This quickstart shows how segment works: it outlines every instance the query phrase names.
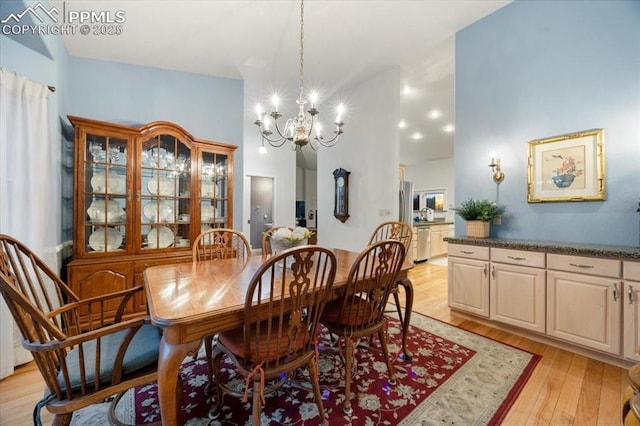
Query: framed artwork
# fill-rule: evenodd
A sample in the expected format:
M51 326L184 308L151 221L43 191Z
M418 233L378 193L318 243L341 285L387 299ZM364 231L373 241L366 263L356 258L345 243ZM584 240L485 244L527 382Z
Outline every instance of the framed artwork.
M603 129L592 129L543 139L533 140L528 143L527 201L531 203L540 202L587 201L605 200L604 131Z

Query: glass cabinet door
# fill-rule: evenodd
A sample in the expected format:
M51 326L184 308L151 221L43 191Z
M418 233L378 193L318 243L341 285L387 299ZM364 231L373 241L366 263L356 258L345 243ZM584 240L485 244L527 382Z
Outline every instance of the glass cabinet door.
M229 165L229 159L228 155L213 153L212 152L200 151L200 155L199 162L201 166L200 181L200 213L201 231L213 228L224 228L229 227L229 220L228 216L229 210L228 200L229 194L229 183L228 179Z
M176 247L190 248L191 222L191 147L176 137L165 133L143 141L140 156L141 183L140 194L141 215L140 219L141 227L139 246L143 251Z
M88 133L84 139L84 205L86 214L84 224L84 243L86 253L97 252L102 253L123 251L127 243L126 215L127 203L127 163L128 159L127 150L129 142L127 139Z

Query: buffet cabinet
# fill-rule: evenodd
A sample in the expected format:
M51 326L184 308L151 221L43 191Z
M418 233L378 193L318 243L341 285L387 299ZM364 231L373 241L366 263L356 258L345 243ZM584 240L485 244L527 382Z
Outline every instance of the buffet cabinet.
M587 256L580 256L449 243L448 300L451 308L493 321L516 327L621 358L640 361L640 262Z
M153 122L137 128L117 124L70 116L75 131L73 260L68 264L68 278L70 286L79 297L86 298L124 289L143 284L142 273L149 266L191 261L191 243L200 232L213 228L231 228L233 213L233 153L237 146L197 139L178 125L167 122ZM146 310L144 294L137 294L133 306L128 307L127 315ZM109 306L115 314L115 306Z

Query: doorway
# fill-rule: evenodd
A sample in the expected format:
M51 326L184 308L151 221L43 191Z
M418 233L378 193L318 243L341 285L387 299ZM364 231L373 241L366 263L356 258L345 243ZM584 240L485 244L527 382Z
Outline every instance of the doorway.
M250 244L253 249L261 249L262 239L263 232L273 227L273 190L274 186L273 182L273 178L252 176L251 178L250 191Z

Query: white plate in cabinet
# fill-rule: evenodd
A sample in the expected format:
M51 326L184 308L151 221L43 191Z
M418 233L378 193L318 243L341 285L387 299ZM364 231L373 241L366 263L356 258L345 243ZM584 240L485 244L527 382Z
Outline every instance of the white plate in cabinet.
M621 311L622 307L621 300L622 285L620 280L558 271L547 271L547 334L554 337L590 348L617 355L621 355Z

